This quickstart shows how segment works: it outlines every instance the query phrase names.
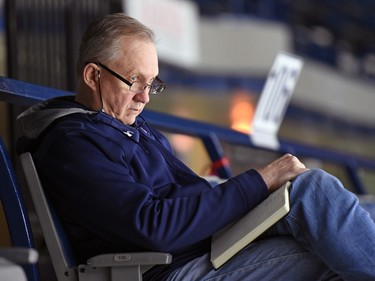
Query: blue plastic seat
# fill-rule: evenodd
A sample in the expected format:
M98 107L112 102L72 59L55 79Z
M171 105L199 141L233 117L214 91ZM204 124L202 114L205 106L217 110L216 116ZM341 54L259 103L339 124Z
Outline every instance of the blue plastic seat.
M33 249L35 248L34 243L33 236L28 215L21 190L17 180L15 174L10 158L2 138L0 136L0 198L7 224L12 246L17 247ZM38 281L40 277L37 264L24 264L23 268L29 281Z

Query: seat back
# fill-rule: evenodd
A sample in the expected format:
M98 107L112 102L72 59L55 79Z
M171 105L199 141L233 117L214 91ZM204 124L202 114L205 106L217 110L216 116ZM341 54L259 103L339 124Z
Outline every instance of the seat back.
M16 179L14 170L4 143L0 136L0 198L7 223L11 241L12 247L35 248L34 243L33 236L29 220L28 213L25 206L22 192ZM29 281L36 281L40 279L37 264L25 264L23 267Z
M43 190L32 156L29 152L27 152L20 155L21 162L23 169L30 191L31 196L42 230L58 281L68 280L70 281L74 281L78 280L77 269L76 265L69 242L59 220L52 207L49 203Z

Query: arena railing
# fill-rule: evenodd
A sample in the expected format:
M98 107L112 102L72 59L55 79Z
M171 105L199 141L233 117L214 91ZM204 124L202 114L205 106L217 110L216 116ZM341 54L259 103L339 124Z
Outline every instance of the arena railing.
M222 178L229 178L232 174L231 168L227 163L222 144L223 142L235 145L258 149L271 150L256 146L248 135L233 130L208 123L179 117L164 113L149 110L145 110L142 115L146 118L147 122L164 131L192 136L201 139L212 162L217 164L217 175ZM303 144L285 139L280 139L280 146L276 152L282 154L287 153L291 153L299 157L306 157L329 162L343 167L352 183L354 191L358 194L367 194L368 192L360 175L362 169L370 170L375 172L375 159L368 158L343 152L310 145ZM65 91L47 87L24 82L4 77L0 77L0 100L10 104L21 106L28 106L47 99L59 96L70 95L74 94L71 92Z

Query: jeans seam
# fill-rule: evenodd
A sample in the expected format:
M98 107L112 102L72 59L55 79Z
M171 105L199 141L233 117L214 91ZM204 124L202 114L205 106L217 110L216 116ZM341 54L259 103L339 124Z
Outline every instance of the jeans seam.
M304 228L300 226L299 222L298 224L298 219L294 217L291 215L287 215L284 220L289 222L289 224L293 224L292 223L296 225L300 232L300 235L303 235L303 240L306 245L302 247L305 247L307 251L314 253L314 255L319 256L315 251L312 246L309 240L304 231ZM293 229L293 227L290 227L289 233L293 236L296 241L301 242L299 241L298 241L296 236L291 232L291 229ZM307 249L306 246L309 247ZM295 226L294 228L296 228Z

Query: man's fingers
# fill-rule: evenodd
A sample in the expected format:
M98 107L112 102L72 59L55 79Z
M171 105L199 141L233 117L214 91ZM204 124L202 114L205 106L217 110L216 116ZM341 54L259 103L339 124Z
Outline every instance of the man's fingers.
M266 183L268 187L271 192L283 185L287 181L294 179L298 175L308 170L304 164L295 156L289 153L288 153L272 162L264 168L258 169L258 171L261 175Z

